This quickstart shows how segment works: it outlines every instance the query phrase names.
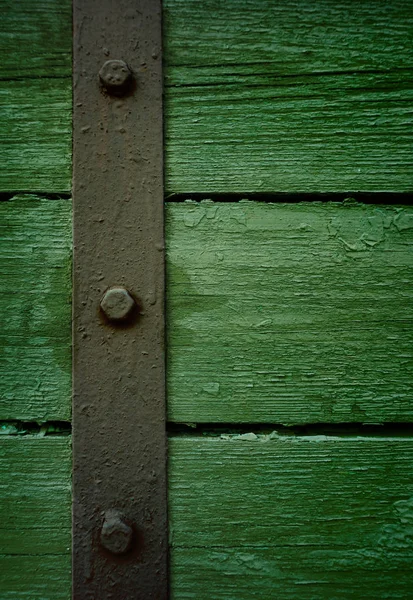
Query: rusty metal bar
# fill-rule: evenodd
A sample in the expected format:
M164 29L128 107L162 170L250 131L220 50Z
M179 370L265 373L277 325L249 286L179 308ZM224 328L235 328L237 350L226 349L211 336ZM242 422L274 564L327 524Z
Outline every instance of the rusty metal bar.
M74 496L73 519L73 600L167 599L167 539L164 314L163 154L162 121L161 0L74 0L74 96L73 139L74 254L73 365L74 385L73 406Z

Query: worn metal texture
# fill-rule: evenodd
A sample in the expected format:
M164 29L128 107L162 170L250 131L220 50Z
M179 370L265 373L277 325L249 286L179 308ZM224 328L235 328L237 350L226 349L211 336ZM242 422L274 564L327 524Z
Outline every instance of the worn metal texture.
M73 421L74 425L73 598L77 600L95 600L162 599L167 597L167 533L164 353L164 248L163 225L162 110L161 0L74 0L74 180L74 380ZM109 319L100 305L106 291L113 288L125 288L137 306L125 319ZM133 75L127 86L103 86L102 67L108 61L123 61ZM116 72L110 73L116 83Z

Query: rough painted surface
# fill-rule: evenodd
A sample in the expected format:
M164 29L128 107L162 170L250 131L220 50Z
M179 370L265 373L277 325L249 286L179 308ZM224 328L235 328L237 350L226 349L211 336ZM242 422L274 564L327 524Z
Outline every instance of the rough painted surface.
M32 195L21 195L0 204L0 312L2 324L0 335L1 352L0 356L1 390L0 419L18 419L30 421L63 420L70 418L71 388L71 202L67 200L48 200Z
M167 205L167 257L168 383L169 418L173 421L279 423L409 421L412 417L412 345L413 210L409 208L345 203L305 203L291 204L187 202Z
M412 440L407 438L369 438L289 437L273 434L265 436L250 433L239 436L203 437L175 437L170 440L169 481L172 597L176 599L223 600L254 598L346 599L353 598L392 598L405 599L410 596L413 558L412 526L413 514Z
M0 441L0 595L3 600L15 599L22 600L69 600L70 596L71 468L71 442L69 437L1 436Z
M359 3L348 0L313 2L298 0L291 2L243 0L229 0L225 2L189 0L165 0L166 114L166 185L170 193L338 191L412 191L411 146L413 82L413 14L409 0L382 3L371 0Z
M61 192L71 190L71 98L72 94L71 63L72 28L71 23L71 2L67 0L1 0L0 5L2 24L0 39L0 97L1 113L0 142L2 146L3 162L0 177L0 191L26 191Z

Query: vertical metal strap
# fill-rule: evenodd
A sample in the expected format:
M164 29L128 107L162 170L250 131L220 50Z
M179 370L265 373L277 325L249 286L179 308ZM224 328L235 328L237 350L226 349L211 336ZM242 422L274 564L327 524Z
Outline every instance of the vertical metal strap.
M164 331L164 259L161 18L161 0L74 0L74 158L74 356L73 442L74 460L73 557L73 599L78 600L162 599L167 597L167 531Z

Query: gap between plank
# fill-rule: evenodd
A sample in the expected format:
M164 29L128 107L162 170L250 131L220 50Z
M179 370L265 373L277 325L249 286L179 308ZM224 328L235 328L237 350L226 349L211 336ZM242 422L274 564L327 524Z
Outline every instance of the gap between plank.
M275 431L279 436L308 436L323 435L339 437L353 437L357 436L370 437L409 437L413 435L413 423L396 423L371 424L359 423L344 423L336 424L322 423L288 426L277 423L267 424L254 423L246 424L224 423L167 423L167 429L168 437L208 436L215 437L223 435L242 435L250 433L261 435L269 435ZM9 435L22 436L27 435L43 437L48 436L70 436L72 432L72 424L67 421L49 421L41 423L27 421L5 420L0 422L0 435Z
M0 192L0 202L5 202L13 200L17 196L24 195L37 196L42 199L49 200L71 200L72 197L70 193L66 192L48 193L49 192L36 191L18 190L11 192Z
M70 436L72 432L72 426L70 422L64 421L49 421L41 423L26 421L6 420L8 421L0 421L0 435L17 436L24 436L26 435L42 437L47 436Z
M279 436L323 436L344 437L409 437L413 435L413 423L395 423L372 424L360 423L344 423L336 424L322 423L288 426L276 423L272 424L242 424L220 423L167 423L168 437L208 436L217 437L224 435L244 435L248 434L263 435L268 435L274 432Z
M11 77L0 77L0 81L5 83L8 82L26 81L41 80L67 80L68 82L72 79L70 75L21 75L23 76Z
M286 193L228 193L222 194L216 193L208 195L207 193L179 193L167 195L165 201L169 203L176 202L176 203L188 201L201 202L206 200L216 202L231 203L235 203L247 200L256 202L271 203L328 202L353 203L355 202L369 204L403 204L408 205L413 204L413 193L407 192L398 193L396 192L369 192L311 193L306 192L298 193Z

